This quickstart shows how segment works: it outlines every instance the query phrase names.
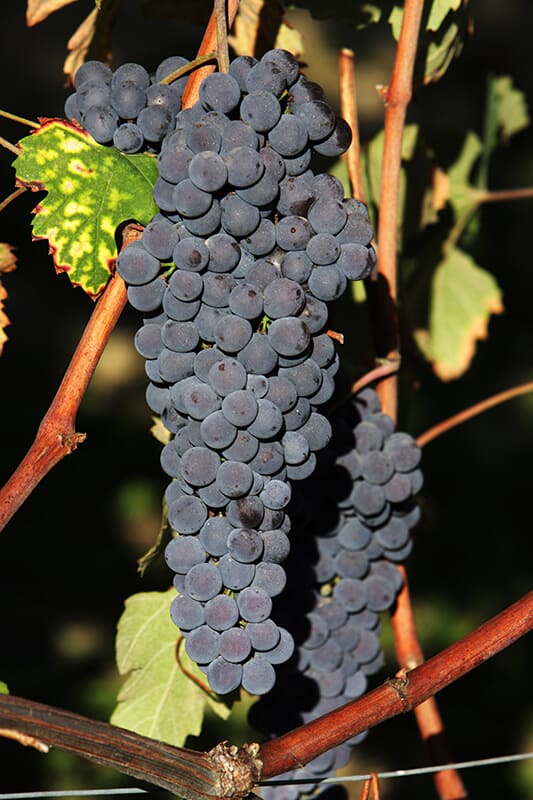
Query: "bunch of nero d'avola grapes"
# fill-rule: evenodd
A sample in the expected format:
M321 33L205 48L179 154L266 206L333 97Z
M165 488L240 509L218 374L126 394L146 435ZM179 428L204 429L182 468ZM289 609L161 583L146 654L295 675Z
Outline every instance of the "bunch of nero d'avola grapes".
M409 434L395 432L392 419L382 412L376 393L368 388L342 403L336 400L347 392L338 392L331 418L333 435L327 447L319 453L313 476L295 487L288 511L292 525L292 549L286 564L288 582L278 614L297 644L295 656L278 670L276 686L250 708L250 723L264 734L275 737L316 718L364 694L368 678L385 665L380 643L380 613L391 608L403 581L397 566L411 550L410 530L417 523L420 511L413 498L421 487L420 449ZM265 800L295 800L298 795L312 792L320 779L348 763L351 746L359 743L365 734L359 735L279 779L299 779L299 783L261 788L260 793Z
M81 124L99 144L113 144L118 150L127 154L137 153L143 150L157 150L166 133L174 128L175 116L181 107L182 94L188 77L184 76L167 85L161 81L189 63L187 59L179 56L173 56L161 62L152 77L142 65L131 63L123 64L114 72L104 63L97 61L88 61L79 68L74 79L75 91L66 99L65 114L67 118Z
M314 153L335 158L350 145L350 130L325 101L321 88L301 76L297 61L284 50L271 50L259 61L244 56L233 60L228 73L214 73L202 81L197 104L176 114L175 128L164 136L158 157L159 173L153 194L161 212L146 226L141 239L121 252L116 267L127 284L130 303L145 315L136 337L136 348L146 359L148 404L173 436L162 452L162 467L172 479L165 494L169 522L176 534L165 551L178 593L171 606L172 618L184 634L187 653L205 671L210 688L222 695L241 687L256 696L270 692L276 681L275 666L287 662L294 653L294 638L277 613L286 584L284 562L290 550L291 515L288 511L294 486L314 473L318 455L331 441L331 424L321 411L333 395L339 359L328 331L328 303L340 297L349 281L368 277L373 267L372 230L364 204L344 197L341 182L327 174L315 174L310 165Z

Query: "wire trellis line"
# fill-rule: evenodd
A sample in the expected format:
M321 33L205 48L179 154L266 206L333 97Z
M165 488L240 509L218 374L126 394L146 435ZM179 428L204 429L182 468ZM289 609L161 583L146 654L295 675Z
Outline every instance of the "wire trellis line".
M483 767L533 759L533 752L529 752L496 757L466 761L456 763L374 773L379 779L409 777L439 772L452 769L457 770L478 767ZM0 800L42 800L48 798L113 796L158 793L162 791L156 788L152 790L138 787L122 788L70 790L0 793ZM324 778L319 784L324 784L365 781L372 777L372 773ZM290 780L272 780L260 782L260 786L295 785L308 782L308 779L294 779Z

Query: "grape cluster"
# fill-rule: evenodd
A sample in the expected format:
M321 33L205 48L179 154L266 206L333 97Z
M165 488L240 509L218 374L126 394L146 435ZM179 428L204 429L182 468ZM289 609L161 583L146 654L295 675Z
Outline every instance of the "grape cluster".
M315 99L319 89L300 76L297 62L287 53L275 49L258 62L249 58L236 58L227 74L214 74L202 81L198 104L177 114L175 128L162 142L154 197L161 211L144 230L141 240L122 251L116 267L128 286L129 303L147 315L136 337L136 348L146 359L148 404L174 436L162 451L161 464L172 480L165 494L171 527L179 533L167 547L166 556L179 594L172 603L171 616L185 635L187 653L205 670L211 689L223 695L241 686L257 696L272 690L275 680L274 664L284 663L293 653L295 643L285 627L272 622L272 600L283 591L287 579L282 564L289 551L290 520L285 510L291 499L291 484L313 474L319 453L329 442L332 426L319 410L332 396L339 359L327 330L327 302L340 296L349 279L365 277L373 266L372 231L364 205L343 198L342 184L330 175L316 175L308 168L312 152L337 155L350 143L349 130L322 99Z
M402 584L401 574L396 565L406 557L411 548L410 529L417 523L419 511L412 497L421 488L420 450L411 435L395 432L391 418L381 412L379 399L373 390L365 390L339 407L332 417L333 436L327 448L320 453L315 474L296 489L288 510L293 522L293 550L287 564L288 587L283 597L287 623L297 643L297 651L293 659L280 670L275 688L252 707L250 717L251 723L265 734L276 735L318 717L363 694L367 686L367 679L383 666L384 660L379 641L380 627L379 614L391 607ZM365 737L361 734L284 777L305 780L305 784L263 788L260 794L267 800L294 800L299 794L311 792L320 778L345 765L350 758L350 747Z
M104 63L97 61L87 61L77 70L74 80L75 91L67 99L65 105L65 117L80 123L99 144L113 144L116 149L127 154L137 153L144 149L156 149L167 132L174 129L175 117L181 106L182 95L188 76L178 78L168 85L161 81L190 62L181 56L172 56L161 62L152 77L142 65L134 63L123 64L114 72Z

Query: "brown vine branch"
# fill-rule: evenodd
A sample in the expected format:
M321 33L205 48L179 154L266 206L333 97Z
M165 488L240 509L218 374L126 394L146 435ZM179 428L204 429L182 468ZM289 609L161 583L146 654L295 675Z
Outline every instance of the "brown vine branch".
M486 203L508 201L523 199L529 199L533 198L533 187L525 187L527 188L509 189L505 190L483 191L475 192L475 197L479 203Z
M246 795L259 777L256 750L253 745L240 749L219 745L208 753L179 748L134 733L124 729L63 710L9 695L0 695L0 726L12 736L13 730L19 736L37 737L48 746L71 752L100 765L111 767L122 773L168 790L187 800L213 800L226 796L240 798Z
M324 716L274 740L267 741L262 745L260 756L263 762L263 779L268 779L306 763L327 750L340 744L349 738L377 725L384 721L409 711L475 668L533 629L533 590L502 612L403 677L394 678L360 698Z
M392 616L392 623L397 661L401 668L410 671L424 662L424 656L418 640L406 571L403 566L399 566L403 579L403 585L396 601L396 608ZM436 765L450 762L449 751L439 711L434 697L430 697L414 709L415 718L424 741L427 747L431 763ZM466 789L458 771L449 769L436 773L434 779L439 796L443 800L459 800L467 797Z
M456 427L474 417L502 403L519 396L533 391L533 382L527 382L527 383L508 389L487 398L437 424L418 436L416 440L419 446L422 447L444 433Z
M263 763L262 775L258 773L257 750L252 744L248 749L226 748L242 760L242 774L249 791L252 783L274 777L310 760L361 732L397 715L407 712L510 645L533 628L533 591L413 671L392 679L366 695L325 716L261 746L258 757ZM242 797L230 788L221 792L221 783L227 779L225 768L220 766L220 756L174 747L120 728L66 711L2 693L0 697L0 729L34 737L48 746L53 746L169 790L186 800L211 800L214 796L233 798Z
M398 373L400 366L400 360L392 361L386 361L368 372L352 384L352 394L356 394L370 384L396 374Z
M352 50L347 48L341 48L339 55L340 107L342 116L348 123L352 131L352 142L344 157L346 161L352 196L366 202L361 163L361 147L360 142L356 87L354 68L354 54Z
M85 440L86 435L75 431L75 420L81 401L107 341L124 307L127 297L124 281L115 273L95 307L51 405L43 418L33 443L16 470L0 491L0 532L42 479L62 458L71 453Z
M397 262L399 211L399 196L402 142L407 108L411 99L414 66L424 4L423 0L406 0L390 83L384 94L385 98L384 141L379 204L377 281L372 285L371 281L366 282L374 306L376 351L378 356L389 358L396 355L399 349L399 340L397 310ZM397 420L397 377L393 375L379 384L378 391L384 411Z

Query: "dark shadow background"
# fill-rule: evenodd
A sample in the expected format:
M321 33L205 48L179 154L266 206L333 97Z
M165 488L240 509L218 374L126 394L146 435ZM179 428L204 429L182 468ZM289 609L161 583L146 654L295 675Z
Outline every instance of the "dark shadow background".
M45 478L0 537L0 676L15 694L106 719L113 707L119 682L113 662L114 631L125 597L134 592L165 588L170 581L164 567L154 567L142 581L136 573L136 559L151 545L158 529L161 497L166 481L159 467L159 445L148 433L151 422L144 400L144 369L131 344L138 315L126 309L80 410L77 429L88 433L87 442ZM533 398L527 396L495 409L427 446L424 454L426 481L421 498L424 513L408 568L425 652L432 655L514 601L531 586L531 443L533 439ZM9 340L0 361L0 479L4 481L22 458L58 385L94 304L64 276L56 277L44 242L31 244L30 212L36 197L23 196L0 215L0 239L16 246L19 268L4 280L8 290ZM443 385L420 360L408 358L402 390L402 426L414 434L484 397L531 378L533 269L530 240L533 201L485 207L474 255L497 277L504 293L505 314L491 321L489 340L481 344L471 369L463 379ZM417 92L410 112L412 120L481 131L486 73L510 74L533 103L532 8L527 0L472 2L476 33L440 84ZM523 640L445 691L439 698L454 757L458 760L533 750L530 676L531 640ZM5 4L0 15L5 41L0 53L3 77L0 107L29 117L61 115L65 96L62 69L66 41L93 4L86 1L69 5L32 30L25 27L23 3ZM313 22L303 12L290 17L307 32L309 75L334 91L334 52L340 46L355 47L359 66L362 135L365 140L380 128L382 114L372 86L389 78L392 49L387 31L376 29L356 35L345 26ZM0 792L128 785L127 779L56 751L44 756L0 740ZM167 20L143 20L137 2L125 3L114 32L114 64L135 60L151 68L172 52L193 58L201 37L202 28ZM428 763L412 716L387 722L358 749L349 771L406 768ZM533 772L525 765L471 770L464 776L472 797L525 799L533 795ZM491 169L492 188L533 185L533 133L529 128L496 154ZM383 783L382 798L394 800L436 797L429 777ZM239 720L224 728L209 720L201 747L224 738L243 742L249 734ZM12 191L11 155L1 150L2 198ZM1 119L0 134L14 142L26 133L21 127ZM395 671L389 630L384 639L389 655L389 668L376 681Z

